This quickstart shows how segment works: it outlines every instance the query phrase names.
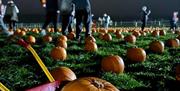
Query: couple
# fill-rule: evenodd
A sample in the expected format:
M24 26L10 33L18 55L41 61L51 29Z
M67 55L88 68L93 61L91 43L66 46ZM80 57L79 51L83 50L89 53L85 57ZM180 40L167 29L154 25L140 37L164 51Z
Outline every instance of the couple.
M62 34L65 35L67 34L67 29L70 33L72 30L73 29L69 28L72 22L72 17L75 16L76 20L76 37L79 41L80 39L80 34L82 30L82 23L84 24L86 31L85 36L88 37L86 36L90 35L91 16L91 8L90 1L88 0L60 0L60 3L58 7L58 0L46 0L46 4L45 2L43 6L45 6L46 10L46 20L42 28L41 34L44 35L46 35L46 30L45 32L47 25L51 22L53 22L54 28L57 33L57 20L58 10L60 10L60 14L62 19Z
M0 0L0 28L2 31L2 33L8 36L12 35L14 33L11 31L11 33L4 23L4 21L2 20L4 20L9 23L10 30L12 30L16 31L15 30L15 24L18 20L18 16L16 15L20 12L19 11L17 7L14 3L13 0L9 0L7 3L7 6L6 6L2 4L2 0Z

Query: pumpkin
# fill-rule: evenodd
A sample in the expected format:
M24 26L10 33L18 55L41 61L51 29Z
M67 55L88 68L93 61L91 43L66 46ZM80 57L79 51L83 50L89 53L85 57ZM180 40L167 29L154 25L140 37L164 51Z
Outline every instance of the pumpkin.
M164 43L161 41L156 41L158 40L151 42L149 46L149 49L154 52L159 53L163 53L164 51Z
M54 69L50 72L55 80L60 82L65 81L72 81L76 79L76 76L74 72L70 69L66 67L58 67Z
M62 61L66 59L67 57L67 53L65 49L66 48L61 47L57 46L59 47L56 47L52 49L50 54L53 59L56 60L62 60Z
M146 32L144 31L142 31L140 32L142 36L146 36Z
M169 47L178 48L180 44L179 40L177 39L168 39L166 43L167 46Z
M103 58L101 62L101 67L103 71L110 72L119 73L123 73L124 69L124 62L122 58L117 55L110 55L110 56Z
M154 37L158 37L159 36L159 32L160 31L156 30L152 32L152 36Z
M180 40L180 35L176 38Z
M85 43L92 41L92 42L96 42L96 40L93 36L89 36L85 38Z
M57 40L57 41L62 40L67 41L67 37L63 35L60 35Z
M127 55L127 59L130 61L135 62L142 62L146 60L146 51L145 53L144 49L140 48L131 48L127 50L127 54L125 55Z
M58 46L62 47L66 49L67 47L67 42L64 40L59 40L58 42L57 40L56 46Z
M100 28L99 31L101 33L106 33L109 32L105 29Z
M43 41L46 42L51 42L52 41L52 37L50 35L47 35L43 36Z
M86 43L85 46L84 50L89 52L93 52L98 50L97 45L95 42L91 41L90 41Z
M20 28L19 30L18 28L14 33L14 35L18 35L19 36L21 32Z
M135 44L136 41L136 37L133 35L129 35L124 38L126 42L133 43L131 44Z
M104 33L103 40L107 41L111 41L112 40L112 36L110 34L106 33L105 35Z
M180 65L179 63L176 67L176 80L180 81Z
M141 36L141 33L140 33L136 31L135 30L132 34L137 37Z
M29 36L28 37L27 42L31 44L34 44L36 41L35 37L31 35Z
M61 91L119 91L117 88L110 83L106 81L99 78L91 77L83 77L85 78L80 78L75 80L71 82L70 82L63 87Z
M70 32L67 36L68 39L73 40L76 36L77 35L73 32Z
M124 35L122 34L116 34L116 37L119 39L124 39Z
M99 33L99 35L98 35L100 39L103 39L104 33Z
M180 30L176 30L175 33L175 34L180 35Z
M166 35L166 31L164 30L160 30L159 34L163 36Z

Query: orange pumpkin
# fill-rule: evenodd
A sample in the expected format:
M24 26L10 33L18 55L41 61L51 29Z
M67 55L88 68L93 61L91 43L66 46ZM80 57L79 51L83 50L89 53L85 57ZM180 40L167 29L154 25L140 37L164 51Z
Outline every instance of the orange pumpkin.
M92 42L96 42L96 40L93 36L89 36L85 38L85 43L92 41Z
M103 40L107 41L111 41L112 40L112 36L110 34L106 33L105 35L104 33Z
M68 39L73 40L76 36L77 35L73 32L70 32L67 36Z
M180 65L179 63L176 67L176 80L180 81Z
M163 36L166 35L166 31L164 30L160 30L159 34Z
M175 33L175 34L180 35L180 30L176 30Z
M99 35L98 35L100 39L103 39L104 33L99 33Z
M66 49L67 47L67 42L64 40L61 40L57 41L56 47L57 46L58 46L62 47Z
M47 35L43 36L43 41L46 42L51 42L52 41L52 37L50 35Z
M22 30L18 29L14 32L14 36L15 35L19 36L21 32L21 31Z
M66 48L60 47L56 47L52 49L50 54L52 58L56 60L60 60L64 61L67 57L67 53L65 49Z
M127 57L129 61L136 62L142 62L146 60L146 51L145 53L144 49L140 48L131 48L127 50Z
M176 38L180 40L180 35Z
M84 50L89 52L93 52L98 50L97 44L95 42L91 41L90 41L86 43L85 46Z
M141 36L141 33L140 33L136 31L135 30L132 34L137 37Z
M63 35L60 35L57 40L57 41L62 40L67 41L67 37Z
M25 36L26 34L26 32L24 31L22 31L18 34L21 36Z
M133 43L131 44L135 44L136 41L136 37L133 35L129 35L124 38L126 42Z
M53 77L56 81L61 81L59 82L66 81L72 81L76 79L76 76L74 72L70 69L66 67L59 67L54 69L49 73L51 73Z
M80 78L73 81L64 86L61 91L119 91L117 88L110 83L106 81L99 78L91 77L83 77L85 78Z
M158 53L163 53L164 51L164 43L161 41L154 41L150 43L149 48L151 51Z
M116 34L116 37L119 39L124 39L124 35L122 34Z
M167 46L175 48L178 48L180 44L180 43L178 39L169 39L169 41L168 39L166 43L167 45Z
M101 63L101 67L103 71L109 72L122 73L123 73L124 69L124 62L122 58L117 55L112 55L107 57L106 57L102 59Z
M159 37L159 32L160 31L156 30L152 32L152 36L155 37Z
M34 44L36 41L35 37L31 35L29 36L28 37L27 42L31 44Z

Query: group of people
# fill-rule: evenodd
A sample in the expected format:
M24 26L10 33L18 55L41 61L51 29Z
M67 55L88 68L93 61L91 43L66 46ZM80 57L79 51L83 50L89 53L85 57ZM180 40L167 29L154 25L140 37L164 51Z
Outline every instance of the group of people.
M2 30L2 33L8 36L13 34L13 33L14 30L15 32L15 23L18 22L18 16L19 10L13 1L14 0L9 0L7 3L7 5L3 5L2 2L2 0L0 0L0 30ZM8 23L9 25L9 29L7 27L4 22L4 21ZM8 31L11 30L13 30L13 31Z
M88 0L55 0L46 0L46 3L43 3L43 5L46 9L46 20L42 28L41 35L46 35L46 29L49 23L52 22L53 22L54 29L57 34L58 34L57 29L57 23L58 13L60 13L62 25L62 33L63 35L67 35L67 32L71 32L72 30L71 23L72 23L74 18L76 18L76 38L79 42L81 39L81 38L80 34L82 30L83 27L82 22L84 25L86 30L85 35L85 37L89 36L91 34L90 31L92 18L91 13L91 8L90 1Z

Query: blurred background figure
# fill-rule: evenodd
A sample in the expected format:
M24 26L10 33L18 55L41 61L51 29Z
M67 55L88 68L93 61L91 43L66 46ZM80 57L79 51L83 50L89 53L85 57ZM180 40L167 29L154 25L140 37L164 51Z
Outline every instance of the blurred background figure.
M58 0L46 0L45 4L43 4L43 8L44 6L46 10L46 16L44 24L42 27L41 35L43 36L46 35L46 29L50 22L54 23L53 24L54 30L58 35L59 33L57 31L57 20L59 11L58 10Z
M2 30L2 34L4 34L8 36L12 35L14 33L9 31L8 30L8 29L4 23L3 18L4 18L5 10L5 5L2 4L2 0L0 0L0 30Z
M150 9L148 12L147 7L148 6L143 6L142 9L142 23L141 30L143 31L146 26L148 19L149 16L151 12Z
M176 30L178 26L177 25L178 20L179 20L178 16L178 12L173 12L173 16L170 21L170 29L174 31Z
M6 8L4 20L9 24L9 29L15 31L16 30L16 26L15 23L18 22L18 16L19 10L17 6L16 5L13 0L9 0L7 3L7 7Z
M83 26L82 27L82 22L84 25L86 30L85 35L85 37L89 36L91 33L90 29L91 27L91 20L92 22L91 18L92 20L91 15L91 5L89 0L73 0L73 2L75 5L75 10L76 24L76 37L78 40L78 42L81 42L81 39L80 34L82 30Z
M62 23L62 33L63 35L67 35L67 30L69 33L72 32L72 25L75 14L75 4L72 3L72 0L61 0L60 3L60 12Z
M102 20L103 20L103 27L107 30L109 26L110 22L110 16L105 13Z

